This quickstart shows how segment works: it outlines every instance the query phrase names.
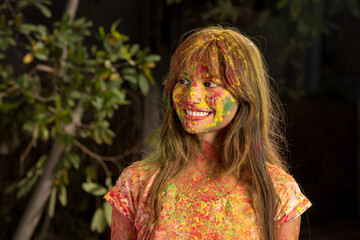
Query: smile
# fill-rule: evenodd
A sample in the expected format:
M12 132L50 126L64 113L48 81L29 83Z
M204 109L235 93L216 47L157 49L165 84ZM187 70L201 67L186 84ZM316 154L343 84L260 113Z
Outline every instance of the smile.
M204 112L196 111L186 110L186 114L192 116L206 116L210 113L208 112Z

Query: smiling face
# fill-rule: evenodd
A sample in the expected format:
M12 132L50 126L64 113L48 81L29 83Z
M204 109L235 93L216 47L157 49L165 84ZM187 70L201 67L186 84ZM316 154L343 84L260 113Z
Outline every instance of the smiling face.
M173 101L176 112L184 128L188 132L194 134L216 134L221 129L228 125L234 117L238 107L238 102L222 85L222 81L211 76L206 67L200 66L198 71L194 74L181 73L179 77L172 94Z

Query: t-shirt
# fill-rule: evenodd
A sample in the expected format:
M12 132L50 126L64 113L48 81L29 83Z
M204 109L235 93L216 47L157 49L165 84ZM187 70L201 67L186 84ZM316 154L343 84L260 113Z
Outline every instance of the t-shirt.
M181 192L171 180L167 183L161 199L161 214L155 232L154 239L166 240L177 239L260 239L260 230L257 224L256 217L256 200L251 196L250 189L250 179L243 178L230 193L215 199L211 199L207 201L203 199L190 198ZM148 221L150 212L147 206L146 197L157 173L153 174L148 182L145 181L148 173L146 164L142 161L135 163L124 169L116 184L104 197L109 203L121 213L125 215L134 225L139 237L143 234ZM300 216L303 212L311 206L310 202L301 192L298 185L292 177L280 168L269 164L268 169L273 182L277 195L280 199L280 203L278 209L275 219L275 223L285 223ZM144 189L140 203L136 209L138 196L140 189Z

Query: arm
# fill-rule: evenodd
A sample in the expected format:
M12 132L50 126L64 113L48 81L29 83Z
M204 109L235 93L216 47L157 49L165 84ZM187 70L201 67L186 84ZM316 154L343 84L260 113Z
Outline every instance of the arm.
M297 217L297 218L285 223L279 223L276 228L275 235L276 233L276 239L279 240L298 240L299 236L300 229L301 217Z
M111 240L131 240L132 238L132 234L134 230L134 226L132 222L124 215L115 208L113 207L112 211L111 230Z

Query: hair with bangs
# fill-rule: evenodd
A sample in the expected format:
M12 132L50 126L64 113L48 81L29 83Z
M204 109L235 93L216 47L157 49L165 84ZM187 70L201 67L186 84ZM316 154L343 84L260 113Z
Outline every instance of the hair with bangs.
M226 29L216 26L192 31L189 37L178 46L171 59L170 70L164 82L165 86L163 97L163 118L159 133L160 143L146 160L150 165L149 176L156 172L156 176L147 198L151 212L149 222L145 236L141 236L141 239L149 239L153 237L161 209L161 195L164 190L166 183L183 169L187 167L189 162L194 158L195 148L199 147L199 141L196 135L190 134L185 131L175 112L172 100L172 92L181 74L185 72L195 72L199 64L207 66L211 74L222 81L224 86L239 102L239 106L234 118L216 137L221 150L221 159L217 164L226 174L230 174L239 179L245 171L251 175L251 191L256 202L258 227L260 227L262 239L275 240L274 219L278 204L274 187L267 168L267 162L286 170L281 153L282 147L286 147L286 141L283 135L283 128L279 127L282 122L282 110L277 98L272 92L262 56L254 43L235 29Z

